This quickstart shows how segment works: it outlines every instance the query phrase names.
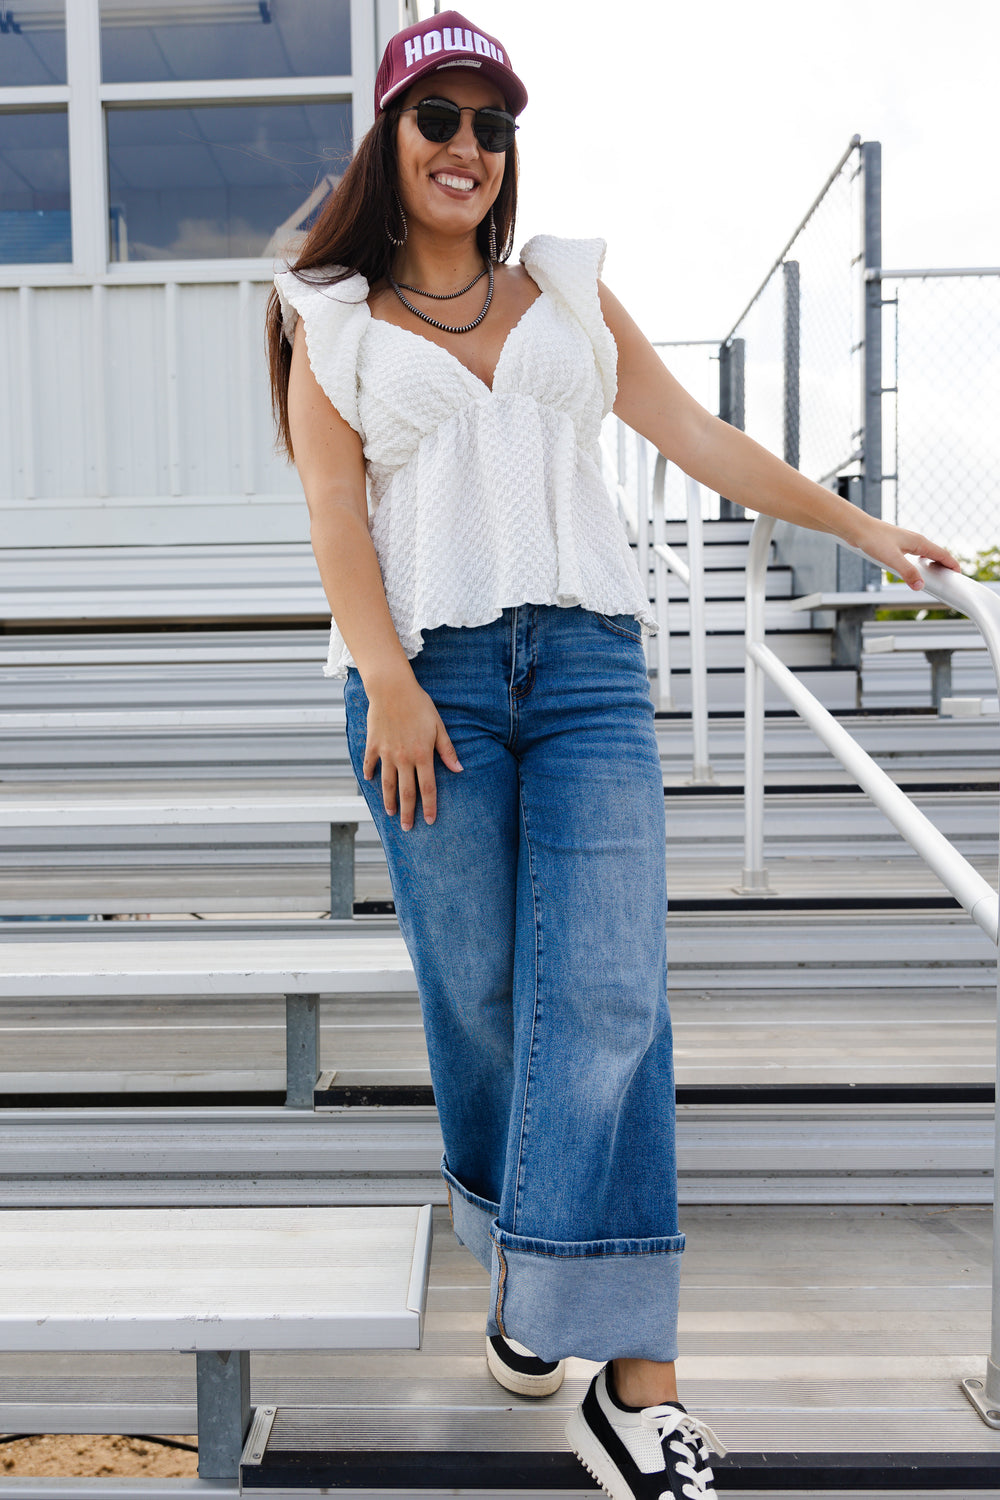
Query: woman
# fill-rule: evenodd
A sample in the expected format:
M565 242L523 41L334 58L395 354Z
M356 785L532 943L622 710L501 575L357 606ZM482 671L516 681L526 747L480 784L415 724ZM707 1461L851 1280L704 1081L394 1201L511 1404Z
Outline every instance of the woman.
M536 237L510 266L516 199L515 119L527 96L501 45L452 11L405 29L389 43L376 80L376 121L268 308L275 413L309 501L313 547L334 617L329 672L344 677L350 753L385 847L401 927L414 963L445 1146L444 1171L456 1233L493 1275L486 1348L489 1368L505 1388L538 1397L557 1389L569 1354L604 1364L566 1430L575 1452L614 1498L714 1495L708 1448L723 1451L709 1430L679 1404L674 1370L679 1270L671 1041L666 997L663 793L641 639L656 623L599 469L598 430L611 409L693 477L747 506L838 535L919 587L909 552L957 566L942 547L870 517L810 482L700 407L676 383L621 305L598 280L604 243Z

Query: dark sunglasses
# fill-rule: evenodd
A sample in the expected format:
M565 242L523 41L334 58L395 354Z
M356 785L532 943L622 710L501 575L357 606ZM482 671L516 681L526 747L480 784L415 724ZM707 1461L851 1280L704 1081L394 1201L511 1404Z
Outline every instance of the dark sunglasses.
M445 143L456 135L460 127L462 112L470 111L474 114L473 131L480 146L489 153L502 153L514 144L517 127L513 116L507 111L495 108L474 109L470 106L460 107L447 99L425 98L415 105L405 107L400 113L416 110L416 125L425 139L437 144Z

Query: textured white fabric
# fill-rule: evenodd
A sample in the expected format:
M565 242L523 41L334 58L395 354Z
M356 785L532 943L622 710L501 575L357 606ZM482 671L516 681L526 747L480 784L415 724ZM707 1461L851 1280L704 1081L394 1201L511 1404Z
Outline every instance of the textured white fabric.
M365 278L356 274L328 287L309 286L288 271L275 275L288 339L302 315L310 364L328 399L362 438L369 482L370 525L393 622L408 658L420 653L424 631L441 625L474 626L492 622L507 607L530 603L584 607L602 614L634 614L645 633L655 633L656 623L617 512L601 475L598 434L616 396L617 346L601 315L597 286L606 242L537 236L524 245L520 258L541 291L505 341L490 389L449 352L425 337L370 316ZM334 623L326 674L343 678L352 660Z

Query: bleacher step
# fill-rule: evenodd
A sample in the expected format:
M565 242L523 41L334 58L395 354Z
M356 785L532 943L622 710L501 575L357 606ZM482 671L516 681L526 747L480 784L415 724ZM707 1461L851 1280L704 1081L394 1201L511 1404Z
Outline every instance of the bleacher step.
M439 1489L507 1497L534 1490L600 1492L567 1449L563 1432L568 1410L548 1404L543 1412L528 1412L521 1405L493 1409L384 1407L344 1409L278 1407L252 1431L240 1470L244 1491L266 1491L274 1488L395 1490L418 1494ZM712 1463L717 1485L725 1495L759 1489L776 1496L810 1489L819 1494L849 1487L898 1492L905 1485L964 1497L996 1486L996 1453L890 1452L894 1424L883 1422L879 1434L884 1446L873 1451L733 1451ZM785 1418L788 1438L801 1435L799 1423Z
M0 915L99 913L321 912L330 905L330 822L219 822L171 826L153 824L90 826L68 813L63 826L7 830L0 858ZM771 792L765 818L766 856L774 902L861 898L899 906L915 900L950 900L937 880L870 801L859 793L815 791L807 800L800 792ZM671 901L737 906L743 859L743 803L737 791L720 786L702 790L689 785L681 797L668 790L666 809ZM915 792L917 805L990 880L996 866L995 792L958 789L948 792ZM357 902L390 902L392 893L381 845L364 809L355 847L355 895ZM13 817L23 795L15 788L1 802ZM242 798L242 817L252 817L253 800ZM886 862L892 869L892 887L886 885Z
M681 1215L687 1238L680 1322L682 1400L713 1427L733 1452L732 1479L719 1493L763 1500L800 1500L811 1491L827 1500L881 1496L960 1497L996 1494L1000 1463L1000 1435L979 1421L959 1389L959 1379L984 1369L988 1335L990 1249L989 1208L890 1206L688 1207ZM410 1351L261 1353L253 1363L251 1396L257 1406L330 1408L351 1452L376 1430L387 1458L417 1428L413 1453L435 1451L434 1435L448 1429L472 1453L505 1424L517 1425L522 1453L550 1453L566 1484L507 1491L518 1500L540 1500L546 1495L593 1497L585 1472L573 1470L560 1432L595 1367L573 1359L564 1387L545 1402L530 1404L498 1388L487 1372L482 1350L489 1278L450 1233L446 1208L435 1210L435 1234L422 1348ZM193 1378L183 1356L77 1358L0 1356L0 1418L13 1431L37 1431L41 1407L55 1422L61 1403L80 1401L82 1380L95 1423L113 1423L115 1402L136 1421L155 1408L170 1425L153 1430L192 1431ZM395 1490L396 1499L442 1500L445 1493L491 1494L488 1474L475 1473L470 1484L426 1489L415 1466ZM802 1467L788 1490L750 1472L748 1455L794 1455ZM871 1455L883 1454L882 1483L872 1486ZM868 1455L867 1466L853 1474L844 1471L855 1455ZM951 1473L932 1463L933 1455L946 1455ZM367 1485L369 1500L393 1491ZM994 1491L976 1486L993 1475Z
M10 1207L226 1203L243 1204L442 1203L446 1194L439 1173L443 1145L435 1111L429 1107L345 1107L322 1113L264 1105L219 1105L8 1109L0 1152L4 1204ZM824 1104L682 1104L678 1111L677 1143L680 1196L684 1204L988 1204L992 1199L993 1106L986 1103L841 1103Z

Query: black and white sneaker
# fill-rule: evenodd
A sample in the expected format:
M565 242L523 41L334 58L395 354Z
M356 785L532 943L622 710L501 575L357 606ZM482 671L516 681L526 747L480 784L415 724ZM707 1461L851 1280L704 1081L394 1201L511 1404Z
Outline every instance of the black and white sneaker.
M606 1367L595 1376L584 1399L568 1422L565 1433L577 1457L613 1500L718 1500L713 1472L707 1461L711 1450L724 1457L726 1451L705 1423L689 1415L682 1405L670 1403L638 1410L623 1408L609 1388Z
M565 1361L549 1362L540 1359L524 1346L498 1335L486 1338L486 1351L488 1367L494 1378L507 1390L528 1397L545 1397L556 1391L562 1384L565 1372Z

